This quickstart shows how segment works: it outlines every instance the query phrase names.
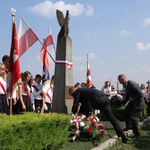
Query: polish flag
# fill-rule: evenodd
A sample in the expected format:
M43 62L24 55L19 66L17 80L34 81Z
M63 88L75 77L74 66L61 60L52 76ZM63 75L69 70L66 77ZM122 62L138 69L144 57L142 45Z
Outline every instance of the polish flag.
M38 39L39 41L39 39L32 29L30 27L25 20L21 17L20 20L20 22L18 34L18 37L19 41L18 39L19 51L19 57L20 57L35 43Z
M87 87L91 87L92 85L91 73L89 61L88 56L87 54Z
M53 44L54 44L53 38L51 33L51 29L50 32L50 33L44 41L42 48L40 52L40 57L43 63L43 64L48 71L49 65L48 58L47 47Z

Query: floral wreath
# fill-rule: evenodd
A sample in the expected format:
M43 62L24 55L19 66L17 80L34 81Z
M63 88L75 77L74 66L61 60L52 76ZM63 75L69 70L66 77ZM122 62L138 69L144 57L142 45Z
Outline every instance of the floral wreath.
M105 134L105 129L104 125L99 122L101 120L95 115L91 115L88 117L87 117L84 115L73 115L73 116L70 122L70 130L73 131L73 132L71 136L71 140L74 141L77 139L87 141L93 141L94 143L99 140L100 140L100 137Z

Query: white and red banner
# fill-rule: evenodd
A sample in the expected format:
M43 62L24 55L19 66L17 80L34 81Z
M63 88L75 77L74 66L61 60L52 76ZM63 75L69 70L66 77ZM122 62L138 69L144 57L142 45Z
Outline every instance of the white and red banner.
M87 87L91 87L92 85L91 72L90 68L89 59L87 55Z
M55 64L62 64L67 65L67 69L70 70L72 69L73 63L65 60L57 60L56 59Z
M47 47L48 49L48 45L49 46L53 44L54 44L53 39L51 32L50 30L50 33L45 40L43 44L42 48L40 52L40 57L43 63L43 64L48 71L49 67L48 54L47 50L48 51Z
M40 57L43 63L43 69L42 84L42 90L44 94L46 94L50 86L50 82L49 71L49 67L48 52L48 48L47 50L48 46L49 46L53 44L54 44L53 38L51 33L51 29L50 32L50 33L45 40L43 44L42 48L40 52Z
M21 17L20 20L20 22L18 34L18 38L19 52L19 57L20 57L37 41L38 39L39 41L39 39L32 29L30 27L25 20Z

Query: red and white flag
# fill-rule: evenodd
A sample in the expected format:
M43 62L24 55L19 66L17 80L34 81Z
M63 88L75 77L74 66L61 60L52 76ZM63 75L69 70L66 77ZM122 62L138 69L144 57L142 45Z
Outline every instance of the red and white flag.
M19 57L20 57L35 43L38 39L39 41L39 39L32 29L30 27L25 20L21 17L20 20L20 22L18 34L18 37L19 41L18 39L19 51Z
M91 87L92 85L91 73L89 61L88 54L87 57L87 87Z
M10 56L8 71L9 75L10 73L11 79L11 92L13 95L13 92L17 86L21 81L20 65L18 51L18 39L17 35L16 26L15 22L13 22L12 27L12 39L11 43Z
M50 32L50 33L44 41L42 48L40 52L40 57L43 63L43 69L42 84L42 90L44 94L46 94L50 86L50 82L49 71L49 67L48 52L48 46L52 45L53 43L54 45L53 38L51 33L51 29Z
M47 50L48 51L47 47L48 49L48 45L49 46L53 44L54 44L53 38L51 33L51 29L50 32L50 33L44 41L42 48L40 52L40 57L43 63L43 64L48 71L49 67L48 56Z

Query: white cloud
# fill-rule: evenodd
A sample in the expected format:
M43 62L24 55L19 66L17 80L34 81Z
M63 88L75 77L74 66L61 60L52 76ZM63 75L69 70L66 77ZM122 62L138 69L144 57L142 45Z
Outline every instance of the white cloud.
M142 25L145 26L150 26L150 18L146 18L143 23Z
M145 45L141 42L140 42L136 44L136 49L140 51L149 50L150 50L150 43L149 43Z
M60 10L61 11L65 14L66 14L66 10L69 10L69 14L72 16L78 16L82 14L83 13L84 13L88 16L92 16L94 12L94 8L92 6L88 5L87 8L81 4L77 2L77 3L73 5L71 4L66 4L62 1L60 1L55 3L51 2L53 1L48 0L44 1L44 2L28 8L28 11L32 13L36 14L40 16L44 16L48 18L52 18L52 17L56 16L56 9Z
M119 36L124 36L132 34L131 33L125 30L121 30L120 32L119 30Z
M85 11L88 17L89 16L93 16L94 12L94 8L92 6L88 5L87 7L87 11L85 8Z

